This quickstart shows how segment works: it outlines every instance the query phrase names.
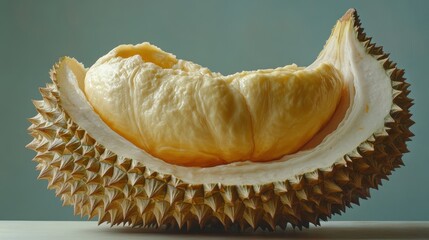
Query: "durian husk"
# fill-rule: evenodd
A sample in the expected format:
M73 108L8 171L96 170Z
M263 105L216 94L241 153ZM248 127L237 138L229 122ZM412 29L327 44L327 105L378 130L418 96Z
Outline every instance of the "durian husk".
M215 227L226 228L255 229L259 228L273 230L277 227L285 229L287 225L300 228L320 224L320 220L327 220L334 214L339 214L353 204L359 204L359 200L370 198L370 189L375 189L397 168L403 165L402 156L408 151L406 143L413 135L409 129L412 124L410 109L412 101L409 97L409 85L404 77L404 70L398 69L381 47L375 45L363 31L356 11L351 11L358 39L366 48L368 53L381 62L392 83L392 88L396 91L391 110L382 130L374 134L354 150L343 157L344 161L337 162L330 167L316 170L281 181L258 185L190 184L172 175L163 174L153 171L138 161L120 156L102 146L74 122L62 108L56 77L56 64L50 73L53 82L39 89L43 99L33 102L38 113L35 117L29 119L32 125L28 129L34 140L26 146L37 153L34 159L40 172L38 179L47 179L49 189L53 189L66 205L72 205L76 215L87 216L91 219L97 217L100 224L106 222L112 225L127 224L132 226L151 227L169 226L183 229Z

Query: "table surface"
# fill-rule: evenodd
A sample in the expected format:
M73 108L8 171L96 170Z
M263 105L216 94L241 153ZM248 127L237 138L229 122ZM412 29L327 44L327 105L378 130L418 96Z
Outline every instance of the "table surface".
M41 239L46 240L51 239L72 240L76 239L80 240L93 239L111 240L118 239L149 239L153 240L170 239L220 239L224 240L233 239L286 239L290 240L297 239L429 239L429 221L425 222L363 222L337 221L325 222L320 226L301 230L289 228L285 231L280 230L275 232L259 231L233 232L217 231L197 231L192 232L152 229L144 229L119 226L112 227L103 224L99 226L93 221L84 222L74 221L0 221L0 240L16 240L27 239L36 240Z

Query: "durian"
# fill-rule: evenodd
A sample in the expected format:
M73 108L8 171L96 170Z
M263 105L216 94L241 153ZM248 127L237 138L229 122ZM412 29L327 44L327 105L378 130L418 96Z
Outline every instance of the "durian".
M30 120L29 132L34 139L27 147L36 151L35 161L40 172L39 178L48 180L48 189L54 189L65 205L73 205L75 213L91 218L98 217L99 223L122 224L146 227L170 226L179 228L208 227L267 229L284 228L288 225L300 228L323 221L370 196L370 188L376 188L396 168L404 164L400 158L408 151L406 143L413 135L408 128L413 124L409 110L412 105L404 72L363 32L356 10L350 9L337 23L319 56L312 64L305 68L292 65L280 68L245 72L224 76L190 62L181 60L148 43L119 46L97 61L91 68L87 69L75 59L64 56L51 70L52 82L40 89L43 99L34 102L38 114Z

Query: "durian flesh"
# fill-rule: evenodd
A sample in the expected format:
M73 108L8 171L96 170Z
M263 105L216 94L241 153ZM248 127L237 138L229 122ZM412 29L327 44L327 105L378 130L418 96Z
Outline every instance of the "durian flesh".
M340 100L342 89L341 73L329 64L322 64L315 69L308 70L292 65L274 69L243 72L227 76L216 73L191 62L180 60L147 43L134 46L119 46L96 62L86 73L84 84L84 91L89 102L107 125L130 141L150 154L172 164L191 166L211 166L240 161L268 161L295 152L313 137L331 118Z
M86 88L87 70L74 59L64 58L55 66L52 75L53 83L42 89L43 101L34 101L39 114L31 120L30 133L35 139L27 146L37 151L35 159L41 172L39 177L49 180L49 188L55 189L65 203L74 205L75 213L92 217L98 216L100 222L108 222L112 224L127 223L135 226L170 225L181 227L222 225L226 228L237 225L243 228L250 227L254 229L258 227L273 229L277 226L284 228L287 224L300 227L323 220L368 196L370 188L375 188L396 168L402 164L401 157L407 150L406 143L412 135L408 128L413 124L409 110L412 104L408 96L408 85L403 77L403 70L397 69L380 47L376 47L364 34L355 11L350 9L337 23L324 48L314 63L304 69L284 68L292 74L301 71L320 73L322 68L333 69L340 77L327 80L341 83L341 91L333 88L334 97L326 100L336 106L333 114L326 114L327 119L305 145L283 152L284 156L272 161L264 162L241 161L240 157L230 157L238 162L211 167L188 167L168 163L143 150L136 141L119 134L120 130L100 111L95 111ZM156 54L149 61L165 69L173 69L178 60L169 55L162 62ZM202 77L216 77L206 69L184 62L181 66L200 73ZM130 59L136 57L127 50L120 53L123 58ZM277 156L271 153L255 160L266 160ZM149 55L159 50L150 46L144 56ZM230 95L234 99L242 94ZM184 159L182 165L189 164Z

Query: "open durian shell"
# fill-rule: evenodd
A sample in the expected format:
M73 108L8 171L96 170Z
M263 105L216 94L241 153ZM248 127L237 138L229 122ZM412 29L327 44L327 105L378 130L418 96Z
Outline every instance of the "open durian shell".
M184 176L176 166L169 170L167 165L158 165L136 159L115 151L100 143L104 141L91 134L91 129L84 129L70 113L64 105L64 91L58 77L65 78L68 74L85 75L83 65L68 73L63 65L76 60L67 58L61 60L51 71L52 82L40 90L43 100L33 102L39 114L28 120L32 123L28 131L35 138L27 147L38 152L34 159L38 163L37 168L40 172L39 178L48 180L48 188L56 191L66 205L73 205L76 214L91 218L98 217L99 223L107 222L113 225L124 223L134 226L175 226L179 228L208 227L223 227L227 229L232 227L274 229L278 226L284 229L289 224L294 227L308 227L310 223L316 225L353 204L359 204L359 199L369 197L371 188L376 188L396 168L400 167L403 163L401 159L404 153L408 152L406 143L413 135L408 128L413 124L409 110L413 101L407 97L409 84L405 80L403 70L396 68L396 64L390 61L382 49L371 42L364 32L355 10L349 10L340 21L350 21L353 27L351 36L355 37L366 54L379 63L388 79L392 87L390 109L384 119L384 124L353 149L349 150L339 158L321 162L317 167L294 169L279 179L279 175L273 174L277 179L258 179L253 176L229 178L225 176L213 182L211 177L201 178L207 172L196 170L194 176ZM315 64L329 54L329 45L333 42L329 40ZM242 164L231 165L231 175L240 168Z

